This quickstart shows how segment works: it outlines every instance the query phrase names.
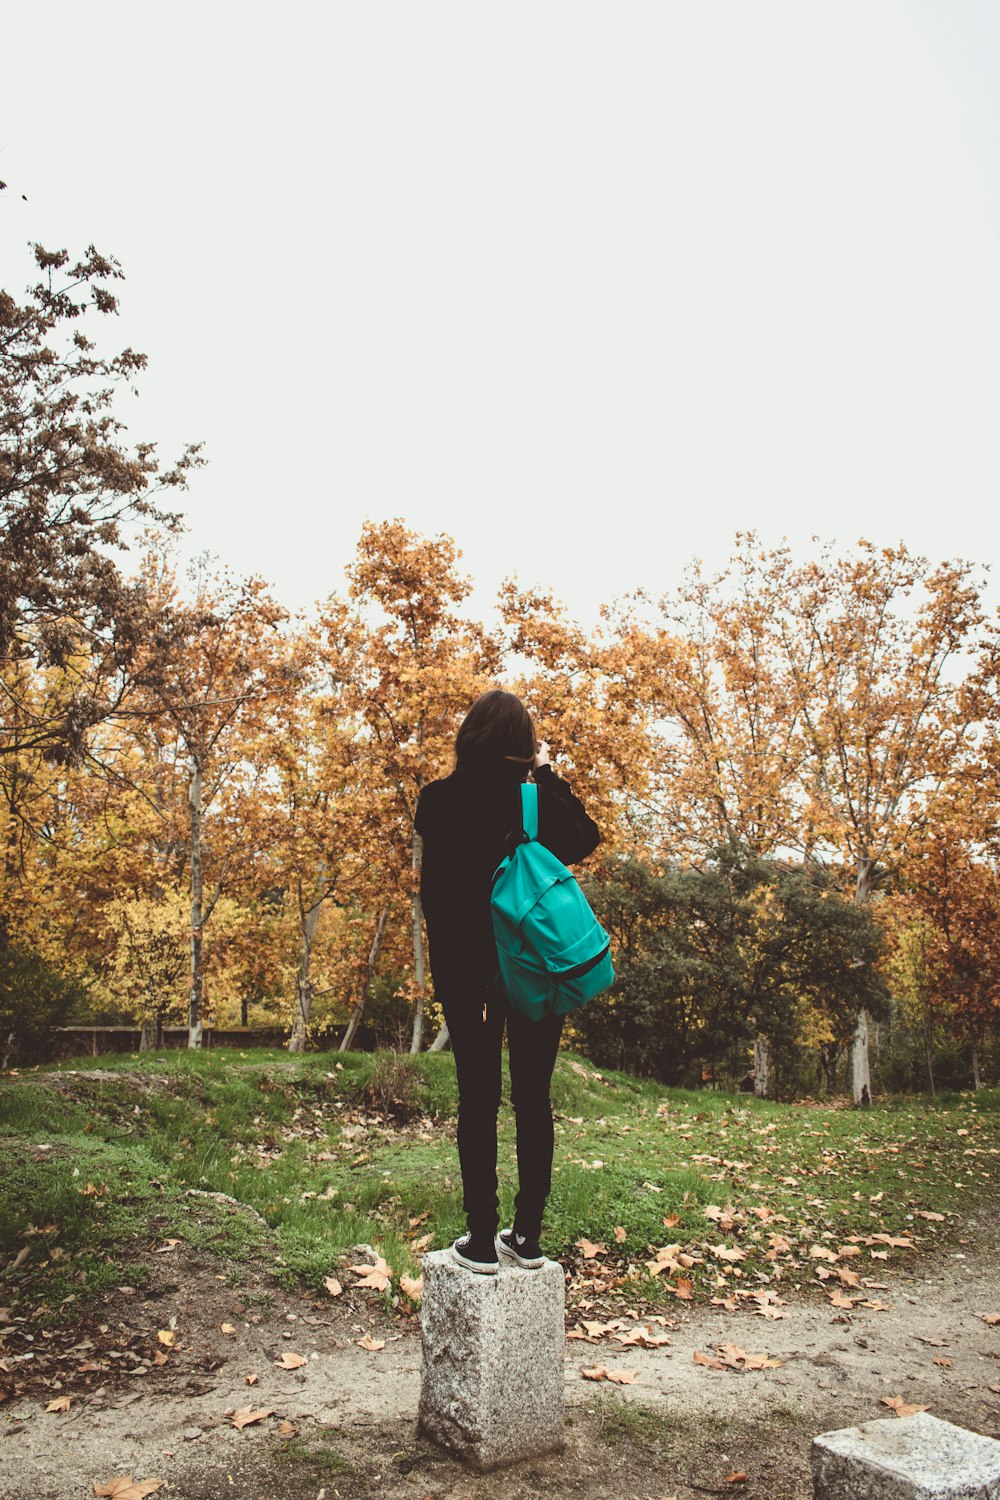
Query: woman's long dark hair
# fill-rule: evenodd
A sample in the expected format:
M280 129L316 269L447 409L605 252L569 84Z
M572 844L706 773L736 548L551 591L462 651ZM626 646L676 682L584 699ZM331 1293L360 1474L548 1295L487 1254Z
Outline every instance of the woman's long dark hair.
M522 762L525 774L533 765L537 742L532 717L523 702L512 692L494 688L480 696L471 707L458 730L455 743L456 766L459 762L473 762L506 757Z

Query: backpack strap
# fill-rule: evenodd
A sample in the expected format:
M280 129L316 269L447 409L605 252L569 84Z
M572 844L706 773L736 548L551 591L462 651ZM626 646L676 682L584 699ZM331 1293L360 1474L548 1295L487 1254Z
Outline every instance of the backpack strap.
M538 829L538 788L536 783L521 782L521 803L523 831L527 840L531 841L537 839Z

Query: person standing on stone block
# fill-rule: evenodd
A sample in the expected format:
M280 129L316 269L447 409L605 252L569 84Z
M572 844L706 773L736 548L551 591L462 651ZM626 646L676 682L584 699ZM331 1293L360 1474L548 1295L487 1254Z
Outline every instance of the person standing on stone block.
M468 1231L451 1246L456 1261L474 1272L496 1273L500 1255L526 1268L544 1263L540 1245L543 1211L550 1190L554 1139L550 1085L564 1017L551 1014L536 1022L511 1006L495 981L499 964L492 924L491 897L493 873L521 837L520 785L531 774L538 786L538 840L567 865L580 862L597 847L602 835L579 799L552 766L548 744L538 740L529 710L515 694L496 688L477 698L457 731L453 772L421 789L414 822L423 844L420 886L435 994L443 1009L455 1056L459 1096L457 1139ZM506 1025L519 1183L513 1225L498 1234L497 1119L501 1096L501 1048Z

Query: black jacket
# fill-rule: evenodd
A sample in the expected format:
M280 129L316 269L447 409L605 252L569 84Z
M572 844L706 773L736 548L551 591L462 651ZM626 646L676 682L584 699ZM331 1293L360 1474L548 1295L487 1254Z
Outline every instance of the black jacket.
M490 903L493 873L509 851L508 835L521 828L520 785L525 776L524 765L494 757L478 762L460 762L450 776L427 784L419 795L414 824L423 841L420 891L428 935L430 965L437 999L475 1005L481 988L490 982L498 966ZM538 840L567 865L579 862L597 847L601 834L580 800L549 765L534 772L538 787Z

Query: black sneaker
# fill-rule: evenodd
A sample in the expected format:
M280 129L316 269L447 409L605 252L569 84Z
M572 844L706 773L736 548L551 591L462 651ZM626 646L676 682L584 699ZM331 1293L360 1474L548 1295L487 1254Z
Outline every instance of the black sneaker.
M517 1233L512 1228L501 1230L497 1237L496 1247L500 1255L527 1269L537 1269L543 1265L545 1259L537 1239L524 1237Z
M475 1237L469 1232L454 1241L451 1248L453 1257L460 1265L474 1272L488 1274L496 1274L499 1268L497 1250L495 1242L485 1237Z

